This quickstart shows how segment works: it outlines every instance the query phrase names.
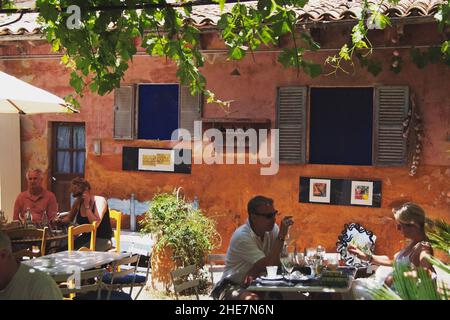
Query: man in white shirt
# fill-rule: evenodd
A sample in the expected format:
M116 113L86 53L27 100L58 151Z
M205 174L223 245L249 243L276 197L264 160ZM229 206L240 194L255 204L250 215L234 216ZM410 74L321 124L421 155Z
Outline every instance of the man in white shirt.
M215 299L224 299L251 300L260 298L255 294L245 290L246 286L257 276L266 271L266 266L276 265L280 265L280 254L288 231L293 222L290 216L284 217L280 223L280 229L275 223L276 217L278 213L274 208L272 199L261 196L256 196L249 201L247 209L249 216L247 222L239 227L234 233L231 239L227 252L225 264L225 270L222 277L213 290L212 295Z
M62 295L56 283L50 276L38 270L32 268L24 264L18 263L12 253L10 238L4 233L0 231L0 300L62 300Z

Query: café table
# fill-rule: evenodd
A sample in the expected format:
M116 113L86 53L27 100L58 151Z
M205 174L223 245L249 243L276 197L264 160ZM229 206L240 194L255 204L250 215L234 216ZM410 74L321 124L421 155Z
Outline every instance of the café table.
M45 272L51 276L63 275L73 273L76 269L83 271L93 269L130 256L132 254L125 252L120 253L114 252L84 251L64 251L21 262L39 270ZM54 263L52 267L45 267L46 260L54 258Z
M11 242L12 245L18 244L16 245L23 244L31 244L40 243L42 240L42 238L31 238L27 237L27 238L16 239L12 239ZM47 236L46 240L47 242L54 241L58 241L62 240L67 239L67 234L53 234L48 236Z
M7 223L0 223L0 231L6 232L15 230L24 228L23 227L19 220L17 220Z
M338 294L339 298L345 299L349 297L356 269L349 272L348 283L344 286L339 286L321 285L319 278L311 278L306 281L296 281L290 282L284 278L278 281L263 281L259 278L254 281L251 285L247 287L247 290L253 292L262 292L299 293L299 294L306 293L334 294Z

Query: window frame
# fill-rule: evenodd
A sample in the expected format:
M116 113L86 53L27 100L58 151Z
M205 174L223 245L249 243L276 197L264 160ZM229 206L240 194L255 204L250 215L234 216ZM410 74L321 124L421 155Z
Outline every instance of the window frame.
M52 138L54 147L52 151L53 157L52 165L52 169L53 175L64 175L76 177L81 175L85 176L86 168L87 152L86 145L87 141L86 126L86 122L60 122L56 121L52 123ZM57 148L58 130L58 126L66 126L70 127L70 142L71 148ZM62 172L58 171L57 164L58 166L57 156L58 152L70 152L70 172ZM73 148L74 127L84 127L85 143L83 149ZM84 170L80 173L76 172L73 172L74 166L73 156L78 152L84 152L85 154Z
M306 126L306 159L305 163L309 165L330 165L343 166L341 165L350 166L356 166L371 167L375 166L375 152L376 146L375 141L376 129L377 125L375 123L376 119L377 121L376 114L377 109L375 106L375 102L376 86L363 85L359 86L326 86L314 85L310 86L307 86L307 90L306 123L305 128ZM311 121L311 90L314 89L328 89L345 89L350 88L348 89L368 88L372 89L372 149L372 157L370 165L364 165L342 164L320 164L310 163L310 143Z
M136 88L134 93L135 97L134 101L135 101L134 124L134 140L143 141L173 141L175 140L153 139L139 138L139 118L140 114L139 113L140 103L139 99L140 95L140 86L147 85L157 86L166 85L177 85L178 89L178 102L177 100L178 108L178 112L177 116L178 122L177 126L180 128L181 118L181 83L151 83L141 82L135 84Z
M275 110L276 122L276 128L280 130L279 116L280 118L280 88L287 88L291 87L306 88L306 103L305 110L306 116L303 124L305 132L305 139L304 143L305 153L304 159L288 160L280 160L280 164L297 164L320 165L341 165L371 167L405 167L408 163L408 149L410 148L408 139L398 135L399 128L407 117L408 112L412 111L411 100L411 89L409 85L391 85L374 84L370 85L349 86L347 85L335 86L325 85L285 85L276 87L276 106ZM317 88L369 88L373 90L372 103L372 159L370 165L335 164L314 164L310 163L310 144L311 118L311 90ZM397 145L401 144L402 158L394 156L396 152L391 152ZM393 108L387 112L387 117L385 114L381 123L380 119L382 107L386 113L386 107ZM384 129L383 135L385 139L379 139L380 128ZM404 119L400 120L398 115L402 113ZM385 157L380 159L380 154Z

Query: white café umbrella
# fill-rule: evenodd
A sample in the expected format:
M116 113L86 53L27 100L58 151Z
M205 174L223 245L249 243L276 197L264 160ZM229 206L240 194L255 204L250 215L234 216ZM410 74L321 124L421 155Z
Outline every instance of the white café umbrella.
M67 104L64 100L59 97L25 82L17 78L0 71L0 113L12 113L29 114L42 113L79 112Z

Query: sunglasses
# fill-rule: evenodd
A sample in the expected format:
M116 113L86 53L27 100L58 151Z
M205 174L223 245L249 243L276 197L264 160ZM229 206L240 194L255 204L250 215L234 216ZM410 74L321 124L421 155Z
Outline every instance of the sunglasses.
M414 224L408 224L402 223L398 223L397 225L397 229L404 228L406 228L414 226Z
M268 219L272 219L273 218L277 215L278 215L278 211L276 210L273 212L264 214L260 213L253 213L253 215L262 216Z

